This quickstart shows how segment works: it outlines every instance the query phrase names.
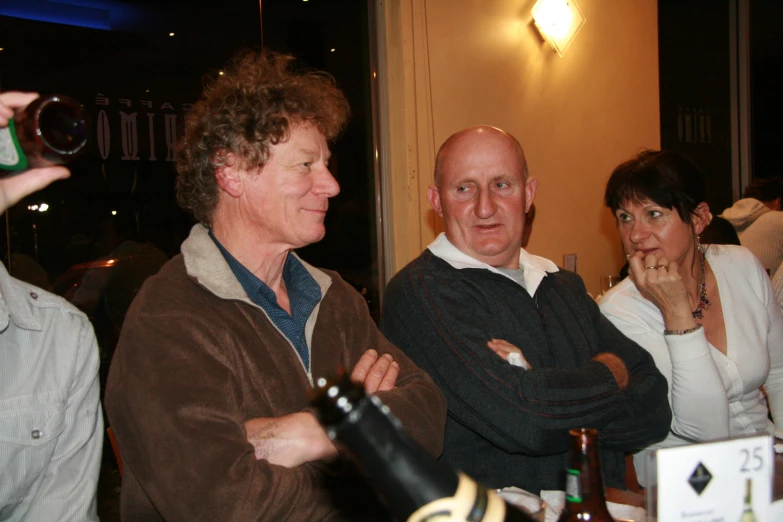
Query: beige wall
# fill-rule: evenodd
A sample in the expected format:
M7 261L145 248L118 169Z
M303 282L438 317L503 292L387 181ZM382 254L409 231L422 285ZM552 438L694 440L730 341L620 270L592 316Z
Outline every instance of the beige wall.
M390 153L387 164L387 205L391 220L389 231L394 255L386 258L392 272L420 253L439 230L423 194L430 181L434 150L452 133L469 125L486 124L495 125L515 135L525 148L532 176L538 178L537 215L528 250L563 264L563 254L578 253L578 269L590 292L598 292L601 274L618 273L623 260L611 216L601 203L605 181L614 166L643 147L659 148L657 21L656 0L578 0L587 21L564 57L559 57L537 34L530 13L534 0L391 0L379 2L385 22L386 62L395 73L386 84L388 105L386 128L391 130L386 140Z

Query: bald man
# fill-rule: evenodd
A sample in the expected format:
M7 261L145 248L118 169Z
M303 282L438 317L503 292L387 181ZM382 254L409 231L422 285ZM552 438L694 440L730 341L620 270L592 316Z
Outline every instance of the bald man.
M625 452L637 450L665 438L671 419L666 382L648 353L623 335L603 317L577 274L559 269L552 261L528 253L521 247L525 230L525 217L535 197L538 181L530 177L524 153L516 139L500 129L484 126L465 129L451 136L441 147L436 158L435 179L426 196L436 213L444 219L445 231L421 255L397 274L387 288L381 323L382 332L431 375L447 399L448 409L443 458L491 488L516 486L536 493L543 489L564 489L570 428L591 427L598 429L605 485L625 489Z

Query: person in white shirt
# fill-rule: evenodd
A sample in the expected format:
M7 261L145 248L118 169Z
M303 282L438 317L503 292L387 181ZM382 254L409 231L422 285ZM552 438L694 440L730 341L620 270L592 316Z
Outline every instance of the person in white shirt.
M771 280L772 282L774 294L777 301L781 308L782 313L783 311L783 268L778 268Z
M721 216L730 222L737 232L742 246L746 247L758 257L770 277L774 275L783 261L783 214L781 201L783 197L783 182L777 179L757 179L747 186L743 194L743 198L735 202L733 206L725 210Z
M84 314L61 298L10 276L4 266L0 263L0 520L19 522L97 521L96 495L102 450L103 430L98 376L99 360L98 347L92 326ZM0 178L0 212L56 180L67 178L70 174L65 167L46 167L27 170L23 173ZM0 92L0 132L4 131L15 110L21 110L39 95L31 93Z
M776 423L783 421L783 318L766 271L757 258L745 247L730 245L700 245L699 235L709 222L710 216L706 198L706 185L698 169L685 156L669 151L646 151L615 168L606 186L605 201L614 214L630 268L630 277L604 295L599 302L600 310L623 333L649 351L669 383L669 395L673 416L670 432L666 439L648 449L671 447L689 443L755 434L774 434L776 425L768 419L769 408ZM654 478L654 470L648 469L644 451L634 457L639 483L648 486Z

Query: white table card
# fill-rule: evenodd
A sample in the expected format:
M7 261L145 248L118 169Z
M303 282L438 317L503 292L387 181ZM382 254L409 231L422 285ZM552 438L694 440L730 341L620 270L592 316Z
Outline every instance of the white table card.
M754 436L742 438L656 450L657 472L657 520L664 522L773 522L768 520L774 470L773 438L769 436Z

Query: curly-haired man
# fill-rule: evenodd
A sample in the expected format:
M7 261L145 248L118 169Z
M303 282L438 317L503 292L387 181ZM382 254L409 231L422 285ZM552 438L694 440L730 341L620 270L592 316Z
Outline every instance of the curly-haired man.
M372 496L359 493L366 486L347 461L342 463L333 445L308 409L308 392L315 381L334 372L338 366L353 368L351 377L370 393L377 393L400 419L411 435L436 456L441 451L446 402L428 377L378 332L360 295L334 272L314 268L297 257L292 250L322 240L328 200L340 191L328 168L328 141L337 137L348 115L348 104L328 74L292 71L292 57L245 52L208 88L190 113L179 149L177 191L180 204L193 212L198 221L177 256L146 282L127 314L108 380L105 404L124 461L122 520L270 520L363 520L376 509Z

